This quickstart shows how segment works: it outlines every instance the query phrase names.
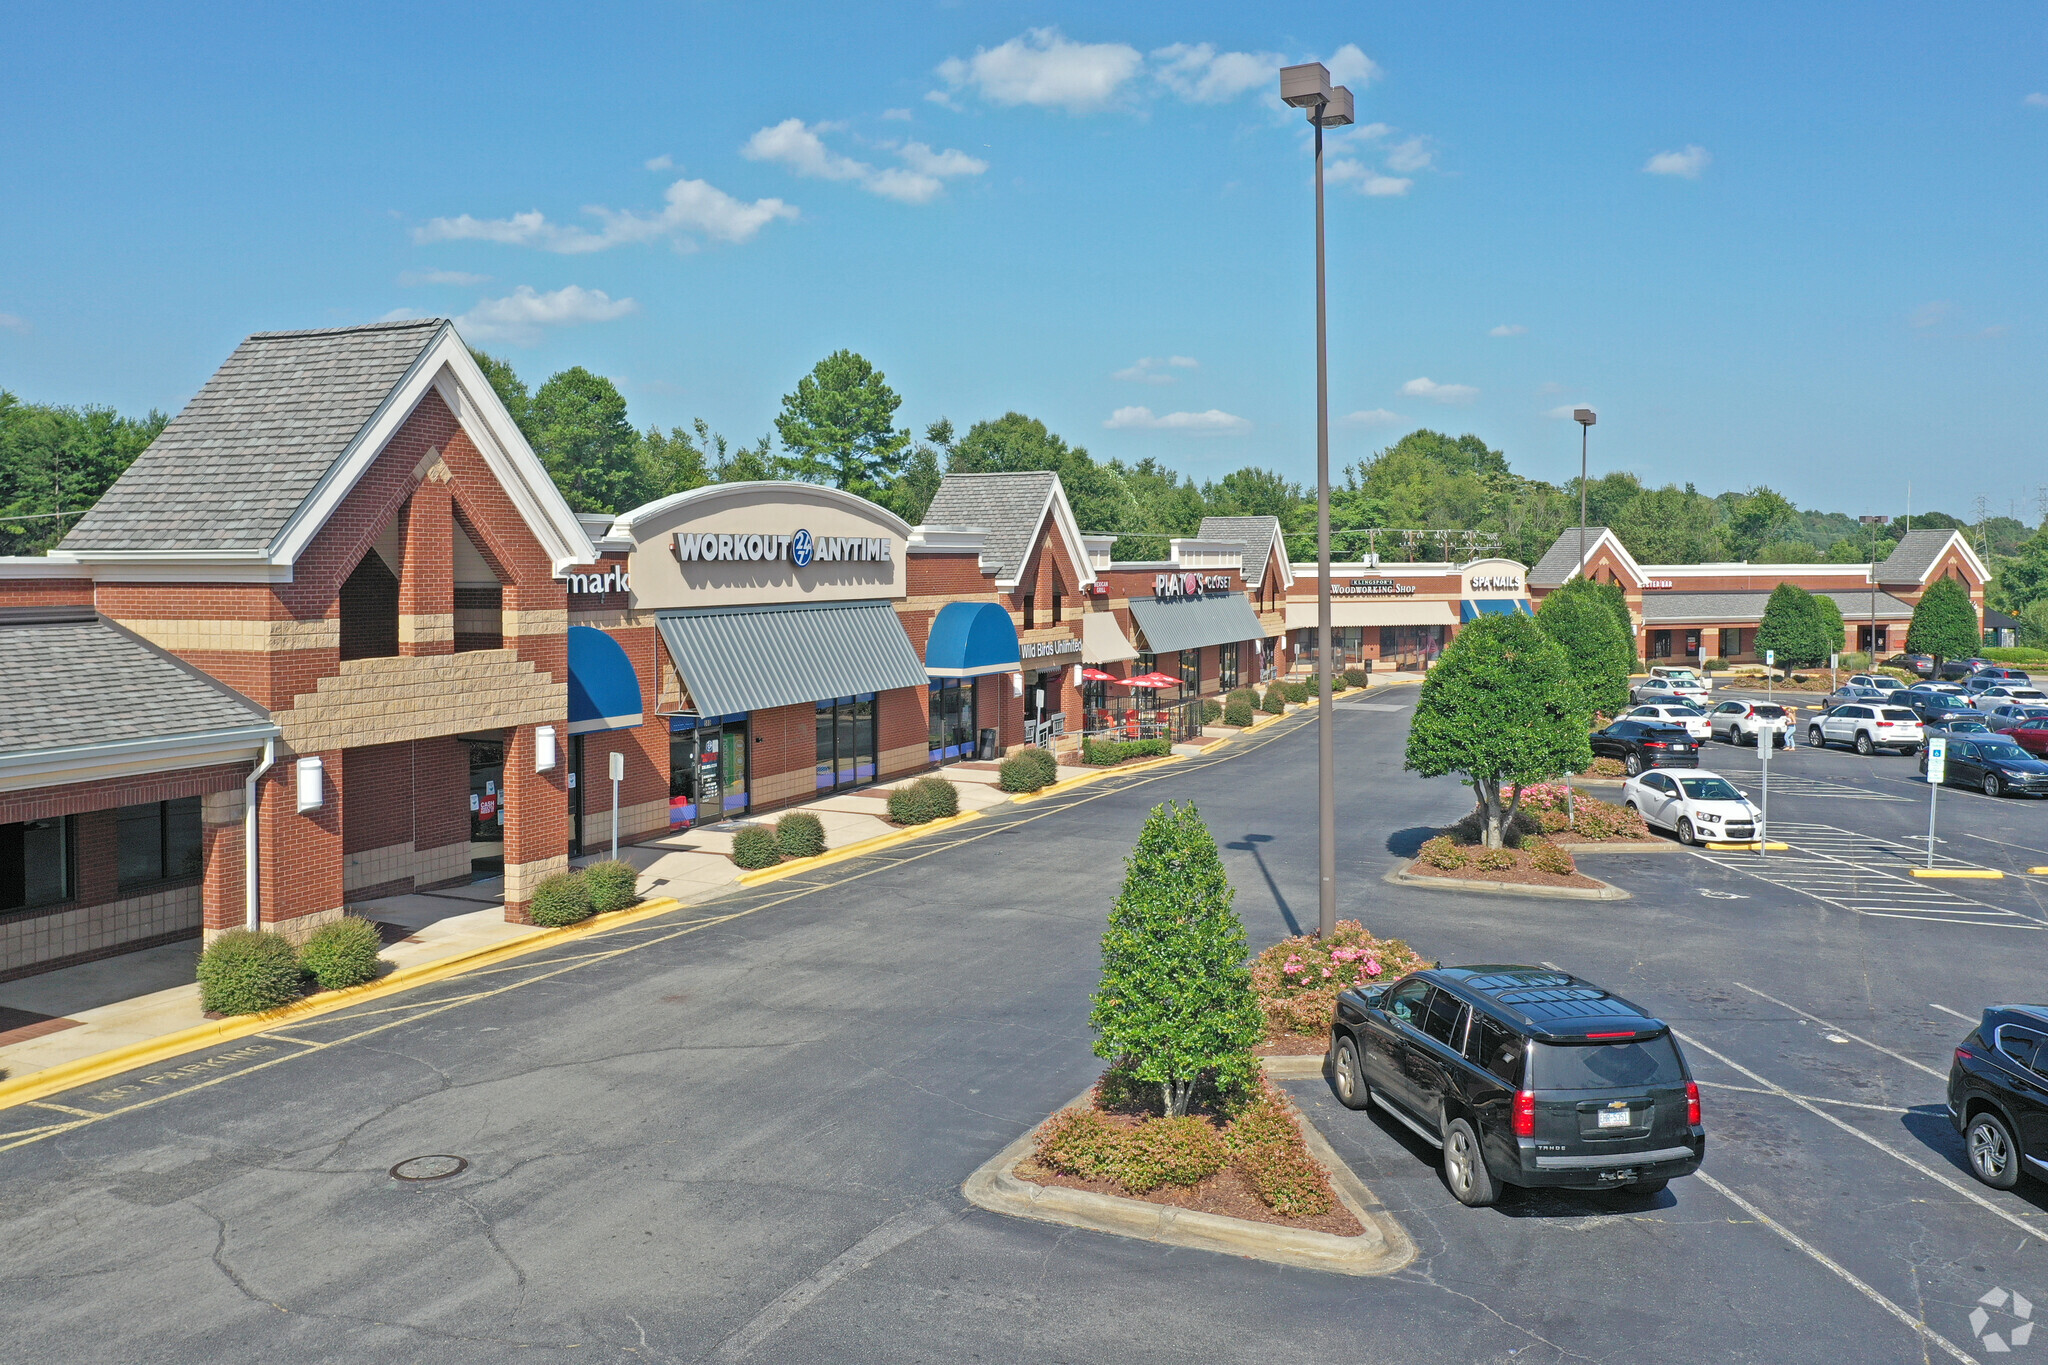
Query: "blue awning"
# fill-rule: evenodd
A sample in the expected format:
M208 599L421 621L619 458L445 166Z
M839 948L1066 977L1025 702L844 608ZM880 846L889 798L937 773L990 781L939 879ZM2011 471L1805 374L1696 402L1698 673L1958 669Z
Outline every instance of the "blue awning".
M640 681L627 654L613 637L599 628L572 625L567 632L569 734L582 734L638 726L643 720Z
M1528 599L1481 599L1460 601L1460 623L1470 623L1482 615L1507 615L1520 614L1533 615L1533 610Z
M986 602L955 602L945 605L932 620L925 652L925 671L934 678L962 678L1019 670L1021 661L1018 636L1008 611L999 604Z

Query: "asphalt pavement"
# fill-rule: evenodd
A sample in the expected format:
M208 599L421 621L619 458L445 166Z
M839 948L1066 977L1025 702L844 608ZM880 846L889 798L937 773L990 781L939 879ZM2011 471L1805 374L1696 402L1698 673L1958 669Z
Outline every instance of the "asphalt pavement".
M1968 1317L1995 1288L2048 1306L2048 1195L2040 1184L2002 1195L1970 1180L1941 1106L1949 1051L1986 1002L2041 997L2048 880L2023 875L2029 857L2048 865L2048 804L1944 792L1941 856L2022 874L1949 887L1959 901L1912 899L1905 865L1924 852L1925 792L1911 760L1799 749L1773 763L1772 832L1793 846L1782 854L1600 855L1581 864L1633 893L1617 903L1472 896L1384 884L1385 870L1470 801L1462 786L1400 771L1411 691L1339 704L1340 912L1446 961L1551 962L1628 993L1674 1024L1706 1089L1707 1166L1654 1198L1545 1192L1470 1211L1450 1199L1427 1149L1378 1116L1345 1111L1315 1082L1290 1088L1420 1245L1420 1258L1395 1276L1358 1281L1009 1219L966 1205L958 1186L977 1165L1094 1079L1086 1019L1103 917L1144 814L1161 799L1195 799L1218 837L1255 947L1315 922L1314 716L1292 719L1211 756L1012 808L925 841L828 869L0 1115L0 1334L10 1358L37 1361L1080 1361L1981 1360L1991 1353ZM405 1159L444 1154L468 1164L451 1178L409 1183L390 1174ZM1706 763L1750 785L1757 754L1712 745ZM1984 1333L2016 1325L2009 1298Z

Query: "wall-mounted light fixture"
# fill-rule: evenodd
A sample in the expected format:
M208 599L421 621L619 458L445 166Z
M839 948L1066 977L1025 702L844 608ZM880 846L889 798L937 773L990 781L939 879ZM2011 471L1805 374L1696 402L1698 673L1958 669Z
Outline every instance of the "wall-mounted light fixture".
M324 805L324 767L322 758L314 756L299 758L296 764L296 807L298 812L303 813L318 809Z
M556 730L554 726L538 726L535 731L535 772L540 773L550 772L557 767L557 751Z

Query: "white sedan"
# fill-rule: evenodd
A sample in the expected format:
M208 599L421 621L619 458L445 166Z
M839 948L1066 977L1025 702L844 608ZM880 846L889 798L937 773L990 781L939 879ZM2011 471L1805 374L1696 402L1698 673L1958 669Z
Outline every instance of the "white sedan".
M1707 687L1697 679L1652 676L1635 683L1631 690L1632 701L1643 704L1682 702L1704 703L1710 697Z
M1712 737L1712 726L1705 712L1688 703L1663 703L1637 706L1623 713L1625 718L1658 722L1684 729L1697 740L1706 741Z
M1623 787L1624 804L1638 811L1648 825L1673 831L1680 843L1690 845L1702 842L1750 842L1756 839L1761 813L1729 780L1706 770L1651 770L1628 780Z

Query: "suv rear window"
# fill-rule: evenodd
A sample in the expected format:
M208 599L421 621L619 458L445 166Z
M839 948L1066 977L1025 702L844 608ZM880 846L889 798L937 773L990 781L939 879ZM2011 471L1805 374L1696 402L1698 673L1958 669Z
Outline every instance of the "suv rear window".
M1534 1090L1581 1090L1681 1083L1685 1075L1673 1041L1668 1034L1646 1040L1612 1044L1537 1044L1534 1049Z
M1783 707L1769 704L1757 704L1752 708L1754 714L1757 718L1776 720L1784 717L1786 713Z
M1910 709L1887 707L1882 709L1882 715L1884 719L1917 723L1919 717Z

